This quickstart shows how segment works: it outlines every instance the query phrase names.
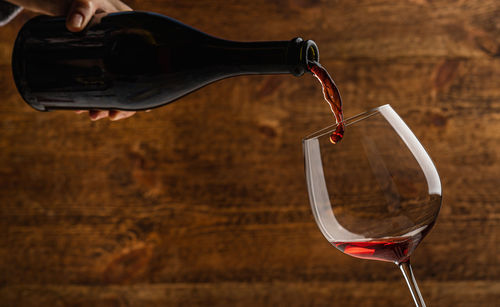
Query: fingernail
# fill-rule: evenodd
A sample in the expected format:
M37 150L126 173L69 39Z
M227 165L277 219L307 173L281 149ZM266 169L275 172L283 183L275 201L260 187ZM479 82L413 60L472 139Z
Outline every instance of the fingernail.
M70 20L70 24L74 27L76 28L80 28L82 26L83 20L83 16L81 14L77 13L73 14Z

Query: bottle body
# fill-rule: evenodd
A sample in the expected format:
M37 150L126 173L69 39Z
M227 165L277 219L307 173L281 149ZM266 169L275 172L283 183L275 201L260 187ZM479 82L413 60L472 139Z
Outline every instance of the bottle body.
M28 22L21 30L15 43L12 63L14 76L18 89L25 101L38 110L67 109L104 109L141 110L154 108L173 101L212 82L229 77L246 74L303 74L307 68L307 59L316 61L319 56L315 43L297 38L290 41L262 42L237 42L220 39L206 34L165 16L143 12L124 12L98 16L82 33L72 33L66 30L64 18L40 16Z

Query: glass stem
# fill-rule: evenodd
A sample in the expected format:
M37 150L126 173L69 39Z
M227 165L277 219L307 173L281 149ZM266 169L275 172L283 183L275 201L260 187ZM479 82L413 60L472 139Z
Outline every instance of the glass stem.
M408 258L408 260L400 263L396 263L402 272L410 291L416 306L419 307L426 307L426 305L421 294L416 281L410 264L410 260Z

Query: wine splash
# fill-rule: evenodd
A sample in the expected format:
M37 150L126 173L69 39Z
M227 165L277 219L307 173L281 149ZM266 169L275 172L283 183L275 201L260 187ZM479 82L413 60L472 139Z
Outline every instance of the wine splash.
M333 144L338 143L342 138L344 134L344 128L342 105L341 97L339 92L333 80L325 68L321 66L318 62L313 61L308 63L308 68L313 74L320 82L322 86L325 100L329 103L331 109L336 119L337 126L335 131L331 133L330 140Z

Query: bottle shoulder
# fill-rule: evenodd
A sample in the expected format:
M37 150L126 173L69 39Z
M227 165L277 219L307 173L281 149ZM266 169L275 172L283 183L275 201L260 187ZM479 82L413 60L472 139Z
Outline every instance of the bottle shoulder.
M100 27L108 28L112 28L116 31L124 32L138 32L138 30L151 33L155 40L159 42L171 41L178 42L199 41L197 42L217 40L215 38L201 31L170 17L156 13L141 11L131 11L129 12L125 12L109 13L100 20Z

